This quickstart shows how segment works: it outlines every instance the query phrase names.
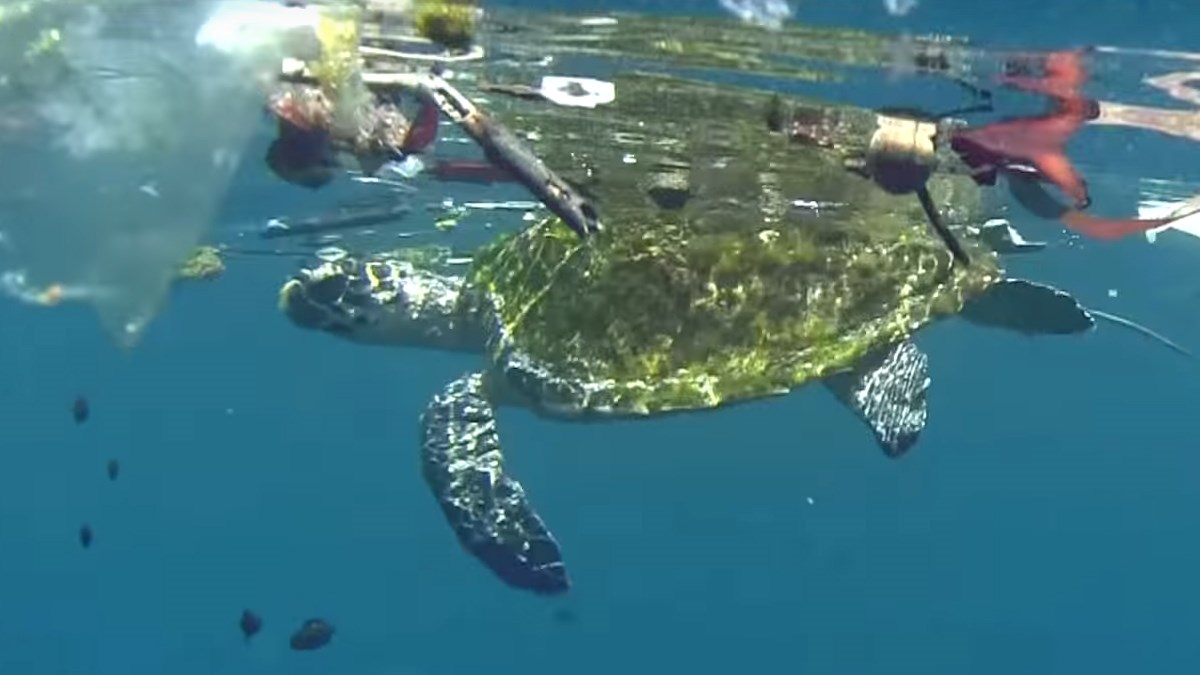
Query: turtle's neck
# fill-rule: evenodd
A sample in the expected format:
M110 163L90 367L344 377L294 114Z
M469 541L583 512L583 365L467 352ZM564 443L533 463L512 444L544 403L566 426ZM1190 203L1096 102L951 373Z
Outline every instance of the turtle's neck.
M410 269L403 277L391 306L388 319L382 321L378 332L386 336L387 342L447 351L484 354L486 342L484 327L477 297L465 283L462 277L421 269Z

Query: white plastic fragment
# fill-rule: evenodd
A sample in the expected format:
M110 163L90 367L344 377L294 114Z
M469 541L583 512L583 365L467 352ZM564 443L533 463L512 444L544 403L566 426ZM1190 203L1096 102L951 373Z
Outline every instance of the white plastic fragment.
M325 262L335 262L344 258L348 255L347 251L339 247L333 246L328 246L320 249L315 252L315 256L319 259Z
M1166 230L1176 230L1193 237L1200 238L1200 194L1196 194L1197 184L1182 181L1144 178L1139 181L1140 193L1138 207L1138 218L1143 219L1175 219L1165 225L1147 230L1144 234L1148 242L1155 244L1158 234Z
M785 21L791 18L794 10L786 0L720 0L721 6L728 12L732 14L745 23L773 30L779 30Z
M249 0L226 0L217 4L208 18L195 35L195 43L200 46L212 47L227 54L243 56L251 56L256 53L282 51L289 42L297 40L299 35L314 38L320 19L320 12L318 7L290 7L280 4Z
M381 170L389 173L393 173L403 178L408 179L414 178L424 170L424 164L420 158L414 155L408 155L402 160L397 162L395 161L385 163Z
M559 76L543 76L539 89L542 96L547 100L558 105L577 107L593 108L599 105L607 104L615 101L615 85L611 82L589 78L582 78Z

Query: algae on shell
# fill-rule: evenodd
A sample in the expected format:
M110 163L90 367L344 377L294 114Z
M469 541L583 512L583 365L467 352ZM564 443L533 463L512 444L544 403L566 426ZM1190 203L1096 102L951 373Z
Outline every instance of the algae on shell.
M876 120L869 110L804 102L798 104L822 118L828 143L804 143L772 130L766 119L771 95L749 89L649 74L616 76L617 101L593 110L564 109L522 100L492 100L490 112L529 142L549 166L593 195L606 229L583 242L552 218L480 250L467 280L491 302L507 342L567 380L609 383L613 408L645 412L713 406L726 401L782 391L853 365L875 348L901 340L932 319L953 312L1000 277L994 253L968 241L978 262L968 269L955 267L941 242L931 232L916 198L889 195L845 168L861 153ZM977 190L964 175L936 175L930 187L945 211L964 221L978 215ZM665 207L654 195L666 176L676 198Z

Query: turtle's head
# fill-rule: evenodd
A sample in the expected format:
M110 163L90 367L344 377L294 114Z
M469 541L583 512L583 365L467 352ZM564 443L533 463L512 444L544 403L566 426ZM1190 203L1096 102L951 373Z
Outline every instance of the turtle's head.
M474 314L462 297L463 281L461 277L440 274L419 268L409 262L389 257L360 258L348 256L313 267L302 269L284 284L279 293L279 308L293 323L303 328L325 331L356 342L369 344L423 347L459 351L482 351L483 339Z

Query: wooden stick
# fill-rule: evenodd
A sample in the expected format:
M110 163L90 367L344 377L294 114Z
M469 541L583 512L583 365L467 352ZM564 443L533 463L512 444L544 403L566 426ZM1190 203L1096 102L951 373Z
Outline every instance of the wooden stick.
M433 74L363 72L361 82L372 91L404 89L417 92L437 105L441 113L453 121L480 146L487 158L496 166L507 171L543 202L549 210L560 218L581 237L600 231L601 225L595 207L577 190L554 172L524 143L499 122L487 114L445 79ZM314 84L316 80L302 61L286 59L282 67L281 80Z

